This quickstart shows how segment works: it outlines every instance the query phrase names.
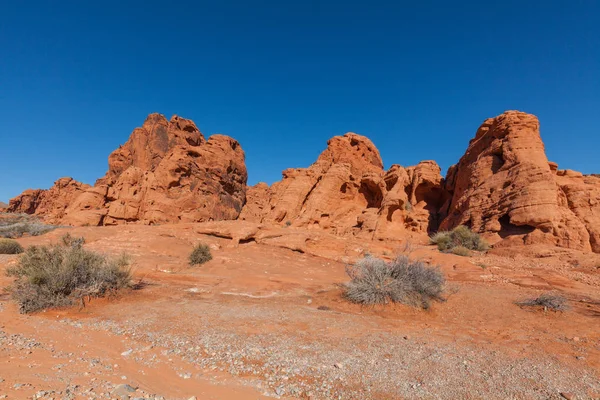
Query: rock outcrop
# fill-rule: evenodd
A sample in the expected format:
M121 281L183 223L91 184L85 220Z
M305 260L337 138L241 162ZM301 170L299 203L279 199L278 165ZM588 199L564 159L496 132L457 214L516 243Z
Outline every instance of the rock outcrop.
M175 116L169 121L161 114L151 114L140 128L135 129L127 142L109 155L109 170L93 187L81 186L77 196L64 196L53 188L49 190L28 191L11 201L11 210L51 217L52 221L75 225L111 225L132 222L140 222L150 224L185 221L185 222L236 219L245 203L247 174L245 164L245 155L238 142L227 136L213 135L207 141L192 121Z
M444 188L453 196L440 212L445 216L439 228L445 230L465 224L475 231L483 233L491 233L493 242L502 240L504 245L515 244L547 243L575 249L590 250L590 235L581 216L593 216L597 211L592 210L591 204L595 202L595 197L586 185L592 185L591 178L587 182L579 175L580 182L574 185L572 178L559 184L556 174L557 165L547 160L539 131L539 122L535 116L517 111L509 111L495 118L489 119L483 123L458 164L449 168Z
M56 181L52 187L46 190L36 189L34 190L30 189L25 191L20 195L10 200L7 212L34 214L44 218L45 221L52 224L59 224L64 216L69 205L79 196L91 187L69 177L65 177Z
M368 138L352 133L330 139L327 148L309 168L290 169L283 171L283 179L269 187L263 183L249 189L247 204L239 217L247 221L282 223L300 227L323 229L337 235L352 235L373 239L396 239L408 231L425 232L437 228L438 203L444 199L443 181L439 167L434 161L425 161L414 167L404 168L396 164L386 172L377 149Z
M535 116L517 111L508 111L499 116L486 120L477 131L460 161L449 169L444 180L435 161L424 161L412 167L393 165L386 171L376 147L368 138L352 133L330 138L326 148L311 167L284 170L282 180L270 186L262 183L248 189L244 154L238 142L226 136L215 135L206 140L192 121L175 116L169 121L161 114L151 114L140 128L135 129L127 142L109 155L109 171L91 187L68 178L61 178L50 190L29 190L9 202L8 211L36 214L53 223L80 225L109 225L136 222L147 224L241 219L250 224L267 224L319 230L336 237L352 236L362 240L397 240L416 235L426 240L426 234L463 225L483 234L497 246L547 244L586 251L600 252L600 176L585 176L576 171L559 170L557 164L548 161L540 134L539 122Z

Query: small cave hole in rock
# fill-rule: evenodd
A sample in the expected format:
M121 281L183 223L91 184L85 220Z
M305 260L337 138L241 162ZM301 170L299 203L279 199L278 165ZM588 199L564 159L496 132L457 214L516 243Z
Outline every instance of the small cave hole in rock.
M366 182L362 182L359 191L359 193L363 195L367 203L367 208L380 208L383 198L383 194L381 190L377 185Z
M519 226L511 223L509 215L505 213L499 220L502 229L498 233L501 238L505 238L509 236L516 235L523 235L528 234L534 231L535 227L528 225L523 225Z

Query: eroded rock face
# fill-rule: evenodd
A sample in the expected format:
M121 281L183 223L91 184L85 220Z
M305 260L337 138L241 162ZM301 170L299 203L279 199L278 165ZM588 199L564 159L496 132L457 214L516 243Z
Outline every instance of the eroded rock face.
M325 230L337 235L353 235L371 239L399 239L406 231L426 232L437 227L438 197L443 198L443 183L439 166L432 161L423 162L414 167L405 168L395 165L386 173L378 151L372 142L366 137L351 133L329 139L327 148L310 168L290 169L283 171L283 179L269 187L263 183L248 190L248 202L239 218L256 222L271 222Z
M69 177L65 177L56 181L50 189L46 190L37 189L35 190L30 189L25 191L20 195L10 200L7 212L34 214L41 216L49 223L55 224L59 223L65 215L66 210L75 199L91 187Z
M539 131L539 122L535 116L517 111L509 111L495 118L487 120L479 129L459 163L449 169L446 181L446 188L453 196L442 211L445 216L439 228L445 230L464 224L479 232L490 232L507 244L549 243L582 250L590 250L590 237L584 224L569 207L568 200L556 180L555 172L558 166L548 163Z
M175 116L169 121L161 114L151 114L140 128L135 129L127 142L109 155L109 168L107 174L92 187L86 185L77 196L72 196L65 203L61 194L51 195L50 191L29 191L20 196L18 211L45 215L45 201L53 205L64 205L63 210L57 217L62 223L76 225L109 225L133 222L140 222L149 224L182 221L186 222L231 219L237 218L245 201L247 174L245 164L245 155L238 142L227 136L213 135L207 141L192 121Z

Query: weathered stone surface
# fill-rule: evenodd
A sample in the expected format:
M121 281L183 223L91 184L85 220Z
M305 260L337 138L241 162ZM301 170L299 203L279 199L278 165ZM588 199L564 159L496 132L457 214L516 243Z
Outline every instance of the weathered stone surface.
M290 169L283 171L283 179L269 187L263 183L248 190L248 201L240 217L248 221L282 223L313 229L321 229L337 235L354 235L370 239L397 239L407 231L425 233L437 226L437 214L439 199L444 197L440 168L432 161L423 162L414 167L405 168L395 165L386 173L377 149L368 138L352 133L330 139L327 148L309 168Z
M68 201L63 201L65 196L55 191L26 191L15 203L13 210L47 216L47 209L60 208L61 212L54 211L55 220L74 225L108 225L132 222L153 223L219 220L237 218L245 201L247 174L245 164L245 155L238 142L228 136L214 135L206 140L192 121L175 116L169 121L161 114L151 114L140 128L135 129L127 142L109 155L109 168L107 174L96 182L94 187L85 186L77 196L69 196Z
M451 201L442 208L443 220L439 229L449 229L464 224L479 232L490 232L495 234L497 239L509 244L549 243L582 250L590 250L590 237L584 224L569 208L568 201L555 179L556 166L548 163L539 131L539 122L535 116L517 111L509 111L499 116L487 120L479 129L459 163L449 169L446 181L446 188L452 195ZM581 177L581 174L563 173L567 177Z
M34 214L42 217L49 223L58 224L65 215L65 211L68 207L70 203L91 186L83 184L69 177L65 177L56 181L50 189L44 190L38 189L34 190L30 189L25 191L20 195L10 200L7 212Z

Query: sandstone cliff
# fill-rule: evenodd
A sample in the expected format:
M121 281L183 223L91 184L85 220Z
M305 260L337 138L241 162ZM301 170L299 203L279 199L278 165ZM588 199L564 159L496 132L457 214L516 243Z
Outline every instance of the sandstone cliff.
M59 180L55 186L48 190L29 190L10 202L10 211L37 214L49 221L75 225L106 225L133 222L141 222L149 224L168 222L220 220L237 218L245 201L247 174L245 164L245 155L238 142L226 136L213 134L207 141L192 121L175 116L169 121L161 114L151 114L140 128L135 129L127 142L109 155L109 171L91 187L77 183L69 178ZM68 190L63 189L68 179Z

